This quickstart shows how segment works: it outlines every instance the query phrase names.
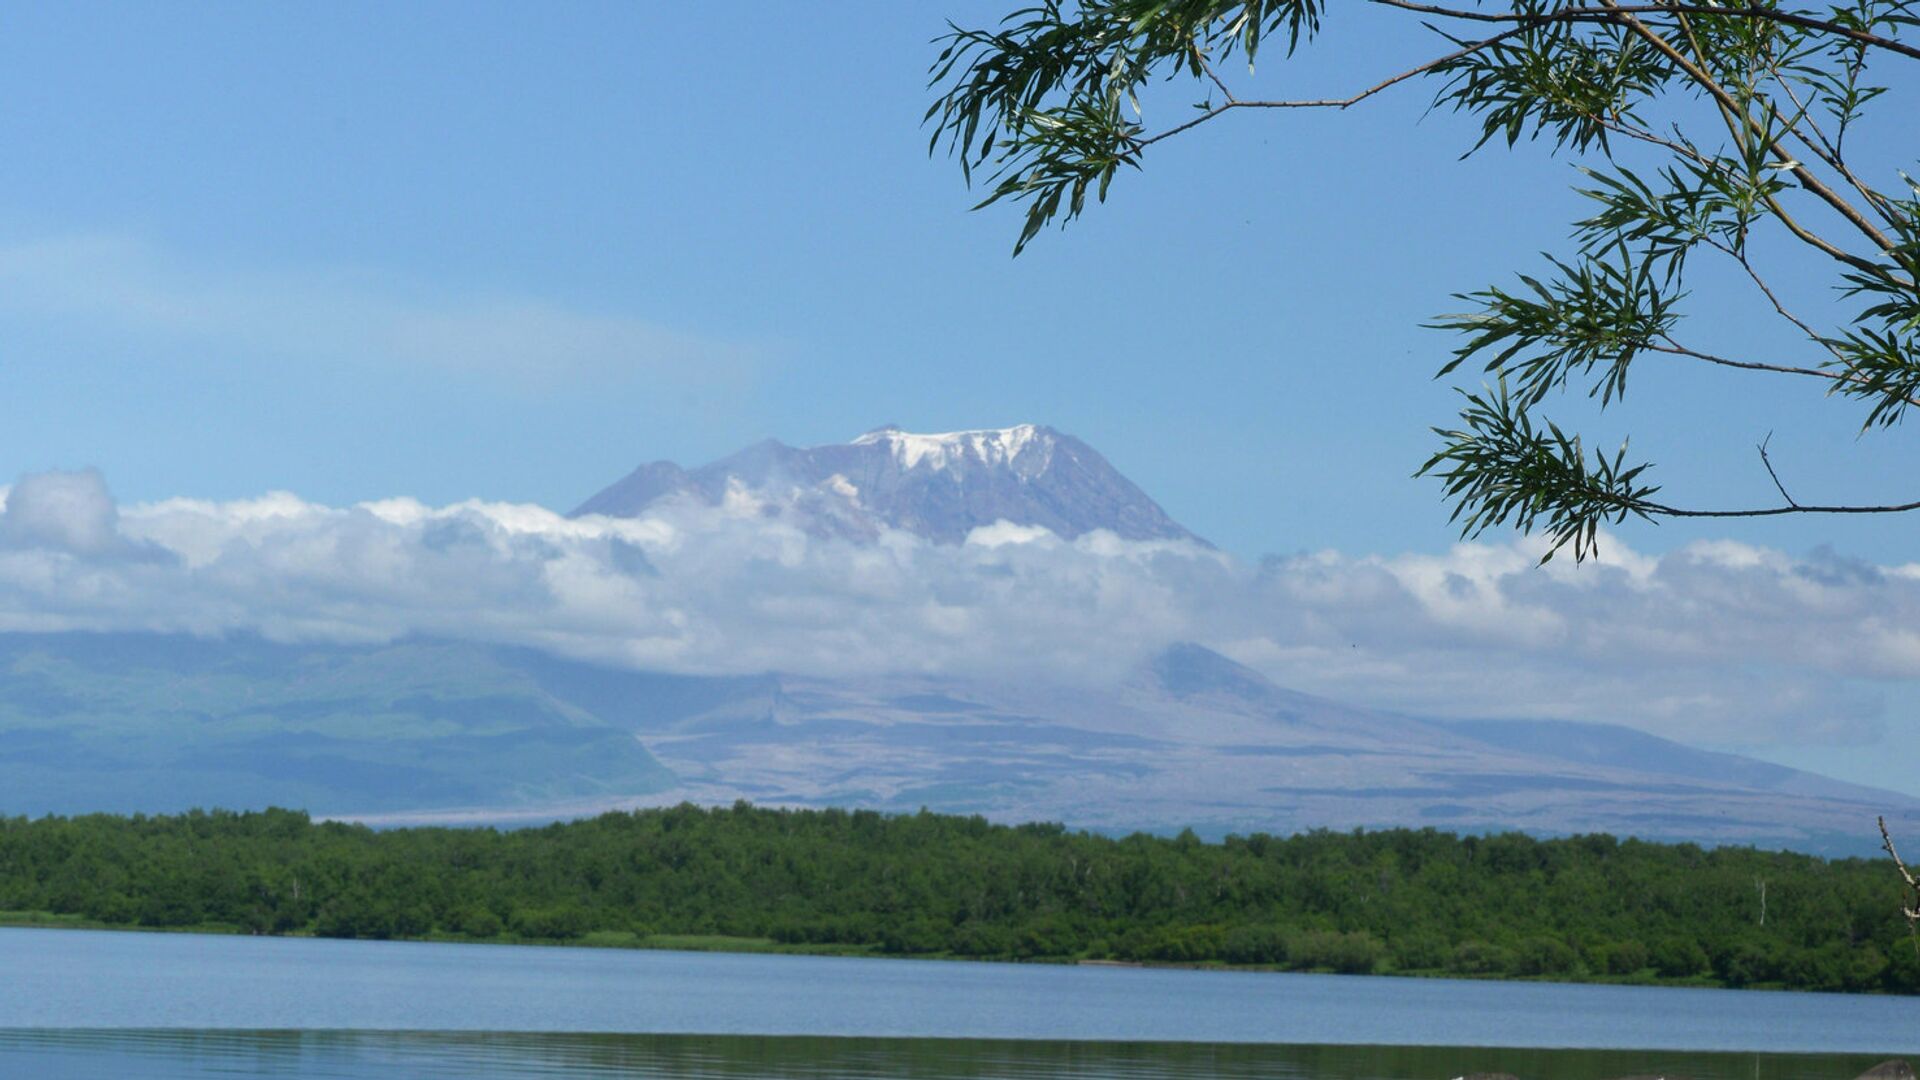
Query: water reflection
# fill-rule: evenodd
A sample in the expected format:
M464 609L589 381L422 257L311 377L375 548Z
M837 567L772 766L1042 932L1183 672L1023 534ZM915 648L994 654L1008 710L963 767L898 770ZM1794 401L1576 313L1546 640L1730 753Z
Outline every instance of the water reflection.
M27 1030L0 1030L0 1074L58 1080L134 1076L163 1080L245 1076L333 1080L460 1077L475 1080L618 1077L645 1080L827 1080L1025 1080L1044 1077L1113 1080L1242 1080L1439 1080L1473 1071L1502 1072L1543 1080L1601 1080L1633 1074L1679 1075L1699 1080L1849 1080L1877 1062L1873 1056L1463 1048L785 1037L366 1032L263 1032L171 1030Z

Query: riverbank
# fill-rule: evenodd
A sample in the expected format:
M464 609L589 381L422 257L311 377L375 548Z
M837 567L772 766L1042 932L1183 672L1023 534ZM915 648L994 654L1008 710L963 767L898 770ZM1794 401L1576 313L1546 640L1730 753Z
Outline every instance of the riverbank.
M870 946L841 946L780 943L774 939L692 934L637 934L630 931L595 931L571 939L541 939L502 934L483 938L457 934L437 933L412 937L389 937L376 940L534 947L571 947L767 954L835 956L862 956L887 955ZM79 916L40 911L0 911L0 927L93 931L323 939L329 937L304 929L267 934L235 924L209 923L184 926L156 926L104 922Z
M911 954L890 953L871 945L784 943L773 939L705 934L641 934L617 931L596 931L571 939L540 939L501 935L486 938L440 933L416 937L378 939L407 942L539 948L579 948L944 961L963 963L1011 963L1120 969L1345 975L1335 969L1301 969L1272 964L1237 965L1218 962L1164 962L1072 957L965 956L951 953ZM1786 991L1794 989L1780 984L1750 984L1731 988L1704 975L1684 980L1664 980L1648 975L1559 978L1541 976L1463 975L1441 970L1376 970L1366 974L1381 977L1578 985ZM194 934L218 936L275 937L328 940L308 930L263 935L233 924L162 927L107 923L48 912L0 911L0 927L139 933Z

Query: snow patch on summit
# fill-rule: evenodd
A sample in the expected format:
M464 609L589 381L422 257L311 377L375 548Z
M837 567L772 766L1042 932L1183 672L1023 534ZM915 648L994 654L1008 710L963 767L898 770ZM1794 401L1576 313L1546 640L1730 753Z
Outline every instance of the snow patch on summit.
M991 466L1008 465L1028 447L1043 439L1038 425L1023 424L1008 428L929 434L908 433L897 428L885 428L864 434L853 440L853 445L887 444L903 468L912 469L927 461L933 469L943 469L962 458L970 458Z

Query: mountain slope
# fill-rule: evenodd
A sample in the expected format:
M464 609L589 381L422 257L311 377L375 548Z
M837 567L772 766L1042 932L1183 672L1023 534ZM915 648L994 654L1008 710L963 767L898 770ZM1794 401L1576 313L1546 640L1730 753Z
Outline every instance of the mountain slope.
M330 811L393 811L461 805L526 806L594 796L643 794L671 783L673 777L630 736L549 693L486 647L444 643L410 643L378 648L280 646L248 639L213 642L181 637L73 634L69 635L0 635L0 813L180 810L198 806L255 807L276 804Z
M1656 839L1757 844L1831 853L1866 854L1875 848L1874 815L1920 827L1920 801L1731 755L1702 752L1614 725L1581 725L1588 741L1559 752L1554 731L1534 739L1495 727L1432 722L1355 708L1279 688L1251 670L1195 645L1166 651L1116 687L1066 689L923 677L828 681L781 676L741 686L703 710L660 716L643 709L617 713L684 782L666 797L718 802L740 797L774 803L980 813L1003 820L1054 820L1111 831L1196 828L1205 833L1428 825L1467 831L1521 829L1545 835L1598 831ZM1594 751L1595 741L1634 752Z
M515 648L423 641L384 646L284 646L243 639L216 643L152 635L0 635L0 815L283 805L374 821L530 821L681 800L939 810L1111 831L1292 832L1304 829L1431 825L1457 831L1522 829L1544 835L1599 831L1657 839L1786 847L1831 854L1870 854L1877 813L1907 834L1920 833L1920 801L1732 755L1709 753L1608 724L1430 721L1361 709L1287 690L1216 653L1191 645L1169 649L1111 685L1066 687L1005 680L906 676L849 679L680 676L603 668Z
M692 471L667 461L647 464L583 502L572 515L636 516L666 497L684 497L715 506L731 496L755 500L766 512L788 514L816 534L862 539L874 537L882 527L903 529L942 543L960 543L973 529L1002 521L1045 528L1067 539L1101 528L1127 539L1198 540L1085 442L1048 427L1028 424L1004 429L921 435L886 426L847 442L797 450L771 439Z
M1701 750L1619 725L1563 721L1482 720L1445 720L1436 724L1495 746L1580 763L1800 795L1842 799L1878 797L1876 790L1780 765L1728 753Z

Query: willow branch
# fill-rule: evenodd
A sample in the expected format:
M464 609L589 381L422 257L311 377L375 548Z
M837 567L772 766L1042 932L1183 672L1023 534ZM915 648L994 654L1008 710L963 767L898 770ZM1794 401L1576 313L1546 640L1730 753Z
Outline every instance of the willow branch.
M1713 97L1723 110L1736 114L1751 134L1765 138L1765 134L1711 74L1683 54L1664 38L1612 0L1601 0L1609 10L1620 13L1621 23L1677 65ZM1824 183L1776 142L1769 142L1768 149L1795 177L1807 191L1826 202L1882 250L1892 252L1897 247L1856 209ZM1768 204L1795 235L1833 257L1866 272L1884 277L1884 268L1846 252L1807 230L1789 217L1774 199L1768 198Z
M1863 377L1852 373L1827 369L1733 359L1693 349L1666 338L1666 343L1650 341L1644 343L1644 347L1651 351L1685 357L1720 366L1744 370L1812 377L1826 381L1864 384L1868 381ZM1920 401L1903 398L1909 404L1920 408Z
M1787 308L1769 284L1753 266L1744 251L1738 250L1711 237L1702 237L1702 242L1726 255L1737 263L1778 314L1795 327L1810 340L1825 349L1839 361L1845 359L1829 340L1818 333L1807 323Z
M1846 252L1808 230L1774 198L1766 198L1770 212L1790 234L1844 264L1887 280L1893 280L1885 267ZM1733 172L1725 163L1676 140L1666 138L1646 129L1610 117L1596 116L1594 120L1611 132L1666 149L1705 168L1730 176ZM1735 257L1741 258L1730 249L1704 238L1709 243Z
M1237 99L1228 85L1218 75L1214 70L1207 55L1200 47L1197 41L1189 41L1189 47L1196 64L1200 67L1206 76L1221 92L1226 103L1234 103Z
M1666 138L1652 131L1613 117L1595 116L1594 120L1611 132L1665 149L1706 169L1726 175L1733 172L1725 163L1675 139ZM1806 323L1787 309L1766 281L1760 276L1744 253L1707 235L1700 235L1700 241L1730 257L1738 263L1778 313L1814 342L1832 352L1832 346ZM1796 221L1775 203L1771 208L1791 232L1799 228ZM1878 269L1881 277L1886 277L1884 266ZM1796 237L1804 230L1795 231Z
M1694 69L1687 69L1690 76L1703 83L1715 102L1731 137L1744 158L1748 157L1748 138L1751 133L1751 126L1744 105L1740 105L1718 85L1704 66L1710 62L1693 28L1692 21L1683 15L1677 17L1677 22L1700 66L1697 75ZM1681 60L1676 50L1668 49L1667 54L1670 59ZM1632 20L1623 20L1631 28ZM1611 6L1610 0L1601 0Z
M1797 504L1785 487L1771 463L1768 446L1772 435L1770 431L1756 448L1763 465L1774 485L1789 506L1797 506Z
M1518 27L1470 44L1452 52L1401 72L1346 98L1327 99L1271 100L1240 100L1228 95L1228 100L1190 120L1138 142L1136 148L1143 148L1191 129L1234 109L1344 109L1359 103L1401 83L1425 74L1479 51L1524 33L1526 28Z
M1664 343L1657 341L1646 341L1642 347L1650 351L1690 358L1714 365L1743 370L1817 378L1830 383L1841 383L1873 388L1875 392L1913 407L1920 408L1920 401L1911 396L1886 394L1885 390L1875 387L1873 380L1851 369L1814 368L1757 361L1738 360L1698 350L1682 345L1670 338L1665 338Z
M1840 515L1889 514L1920 510L1920 501L1898 504L1872 505L1806 505L1792 504L1784 506L1753 509L1721 510L1704 510L1680 508L1653 502L1643 502L1636 505L1650 515L1684 518L1745 518L1768 517L1799 514Z
M1846 180L1866 201L1880 217L1882 221L1892 224L1894 219L1889 211L1885 195L1860 180L1847 164L1838 142L1829 138L1811 114L1810 103L1803 103L1777 65L1769 64L1776 83L1796 108L1805 128L1814 134L1811 140L1801 129L1801 123L1795 124L1788 129L1798 141Z
M1519 23L1529 27L1561 22L1612 21L1613 15L1707 15L1775 22L1838 37L1914 59L1920 59L1920 49L1897 40L1815 17L1758 6L1724 6L1685 4L1606 5L1598 8L1571 8L1539 13L1495 13L1460 9L1405 0L1368 0L1375 4L1460 20L1491 23Z

